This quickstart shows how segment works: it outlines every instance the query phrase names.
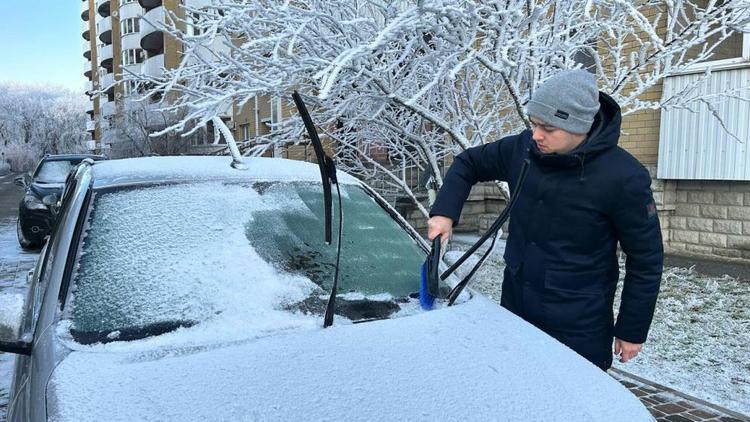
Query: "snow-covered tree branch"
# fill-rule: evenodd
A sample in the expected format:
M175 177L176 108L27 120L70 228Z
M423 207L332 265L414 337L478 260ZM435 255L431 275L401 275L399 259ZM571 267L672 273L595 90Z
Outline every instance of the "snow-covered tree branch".
M514 0L492 1L403 0L390 2L374 0L309 0L304 2L215 0L189 10L190 22L181 22L175 15L165 29L186 46L183 63L160 78L141 77L157 92L166 92L164 107L185 110L185 118L172 127L182 131L191 121L199 126L211 121L227 105L249 103L259 96L275 96L286 100L294 89L306 95L314 121L337 141L336 157L346 170L365 176L387 169L395 176L405 167L433 170L438 175L440 158L528 127L524 106L536 86L561 69L584 66L596 72L602 90L612 95L627 113L664 106L689 107L691 103L719 100L682 93L661 102L638 99L669 75L711 58L722 41L750 23L750 1L746 0L596 0ZM271 143L302 139L302 122L292 118L262 141ZM387 151L388 161L379 167L365 157L372 147ZM191 25L199 30L180 30Z
M31 170L44 154L75 153L85 151L85 143L90 137L86 130L85 99L81 94L50 86L33 86L17 84L0 84L0 150L4 159L10 163L13 170L18 171Z

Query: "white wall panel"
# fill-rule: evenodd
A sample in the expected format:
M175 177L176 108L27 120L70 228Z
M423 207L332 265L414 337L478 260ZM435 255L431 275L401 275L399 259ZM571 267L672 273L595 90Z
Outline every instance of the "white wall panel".
M718 114L722 117L728 130L736 135L741 141L732 138L713 115L705 104L694 103L694 111L681 109L662 110L661 118L657 176L662 179L725 180L750 180L750 103L737 99L728 99L716 106ZM715 71L711 74L705 88L705 95L713 95L727 92L733 89L744 87L743 96L750 97L750 67L730 70ZM671 76L664 81L663 99L667 99L700 78L701 74Z

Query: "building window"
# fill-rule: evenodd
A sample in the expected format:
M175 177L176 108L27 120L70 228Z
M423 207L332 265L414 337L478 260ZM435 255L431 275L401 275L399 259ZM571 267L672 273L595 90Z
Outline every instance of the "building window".
M139 32L139 18L127 18L121 22L121 35L126 35Z
M132 65L144 62L144 57L143 50L139 49L127 49L122 52L122 66Z
M129 80L123 82L123 92L124 96L130 96L138 93L139 92L138 85L137 81Z
M250 126L249 124L244 124L240 125L240 137L242 142L245 142L249 140Z
M188 19L187 34L195 36L199 35L202 33L201 29L199 25L200 19L200 14L196 12L192 12L194 13L189 14Z
M272 97L270 101L271 113L271 131L277 130L282 122L282 111L281 107L282 103L280 97Z
M691 65L688 71L704 70L709 67L719 69L723 66L730 66L750 62L750 27L746 27L744 31L740 30L731 32L730 35L722 40L723 35L719 32L712 35L708 38L708 43L712 44L721 41L712 51L711 57L698 63ZM705 12L709 7L721 7L722 1L715 2L708 0L696 0L692 7L688 9L682 18L678 18L678 25L680 29L696 19L696 17ZM689 48L686 53L686 58L694 58L704 50L705 45L701 44ZM709 24L708 27L701 29L705 31L713 30Z

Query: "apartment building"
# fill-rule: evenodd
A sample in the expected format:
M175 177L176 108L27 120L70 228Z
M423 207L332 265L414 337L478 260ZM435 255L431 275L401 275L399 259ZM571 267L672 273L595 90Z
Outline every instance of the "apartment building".
M83 72L88 81L89 102L86 110L90 118L86 125L93 138L87 143L90 150L116 157L123 157L147 154L143 149L147 134L165 128L171 117L157 111L155 105L131 101L139 95L134 84L122 80L128 73L160 76L167 69L175 68L179 63L181 52L181 45L159 28L171 12L184 19L183 3L199 8L209 0L82 0L81 9L83 47L85 62ZM198 153L216 150L211 141L212 130L204 130L187 140L174 135L172 149L166 153ZM229 108L221 117L230 122L233 111ZM125 131L126 126L138 126Z

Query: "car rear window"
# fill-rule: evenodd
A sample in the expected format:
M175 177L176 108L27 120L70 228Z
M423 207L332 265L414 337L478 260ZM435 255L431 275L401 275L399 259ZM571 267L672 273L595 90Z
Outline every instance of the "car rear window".
M77 165L80 160L78 162L64 161L44 161L34 177L34 181L44 183L64 183L70 169Z
M222 317L243 324L266 324L271 320L303 315L316 317L322 315L331 286L335 262L337 215L334 211L334 245L324 245L322 188L319 183L261 182L242 184L209 182L118 189L98 192L94 196L78 257L70 315L73 333L83 342L116 340L128 333L136 337L156 334ZM419 290L419 267L426 256L415 239L359 185L342 185L344 223L337 314L352 320L387 317L405 307L418 306L410 294Z

